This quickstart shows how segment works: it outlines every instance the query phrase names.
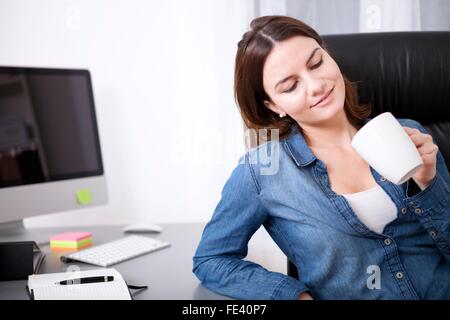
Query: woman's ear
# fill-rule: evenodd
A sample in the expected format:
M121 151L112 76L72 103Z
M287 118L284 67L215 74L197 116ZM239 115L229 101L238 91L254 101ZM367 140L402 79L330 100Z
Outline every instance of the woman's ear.
M279 113L280 111L279 109L272 101L264 100L264 104L267 108L276 113Z
M271 101L265 100L264 99L264 103L267 108L276 113L281 117L287 116L285 115L287 114L283 111Z

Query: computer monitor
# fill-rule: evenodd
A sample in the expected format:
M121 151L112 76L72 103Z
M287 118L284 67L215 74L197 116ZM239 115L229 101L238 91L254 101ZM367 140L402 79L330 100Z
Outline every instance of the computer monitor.
M59 69L19 67L0 67L0 222L3 226L23 220L23 218L104 204L107 202L107 191L96 119L92 85L89 70Z

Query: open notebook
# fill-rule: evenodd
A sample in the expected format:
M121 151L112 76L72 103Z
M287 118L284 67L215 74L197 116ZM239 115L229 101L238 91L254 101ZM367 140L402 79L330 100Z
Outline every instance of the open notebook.
M28 288L31 298L35 300L131 300L132 298L126 283L118 271L110 268L108 269L101 269L82 271L35 275L30 275L28 279ZM115 280L106 282L76 284L68 285L60 285L54 283L65 280L70 280L89 277L98 277L113 276Z

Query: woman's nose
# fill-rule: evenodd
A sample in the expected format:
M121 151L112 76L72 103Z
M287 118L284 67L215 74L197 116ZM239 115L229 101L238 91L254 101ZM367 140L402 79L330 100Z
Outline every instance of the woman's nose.
M311 78L307 81L308 93L309 95L314 97L323 95L326 88L325 89L325 84L323 80Z

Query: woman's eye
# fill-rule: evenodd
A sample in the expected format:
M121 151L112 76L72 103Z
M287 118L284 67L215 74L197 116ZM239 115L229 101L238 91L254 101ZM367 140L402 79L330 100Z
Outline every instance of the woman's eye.
M284 93L289 93L295 90L297 86L298 82L297 80L291 87L283 92ZM317 63L311 67L311 70L317 69L323 62L323 58L321 58L321 60Z
M319 62L311 67L311 70L313 70L319 67L320 67L321 63L322 65L323 60L322 58Z
M297 86L298 81L296 81L290 88L284 91L284 93L289 93L293 91Z

